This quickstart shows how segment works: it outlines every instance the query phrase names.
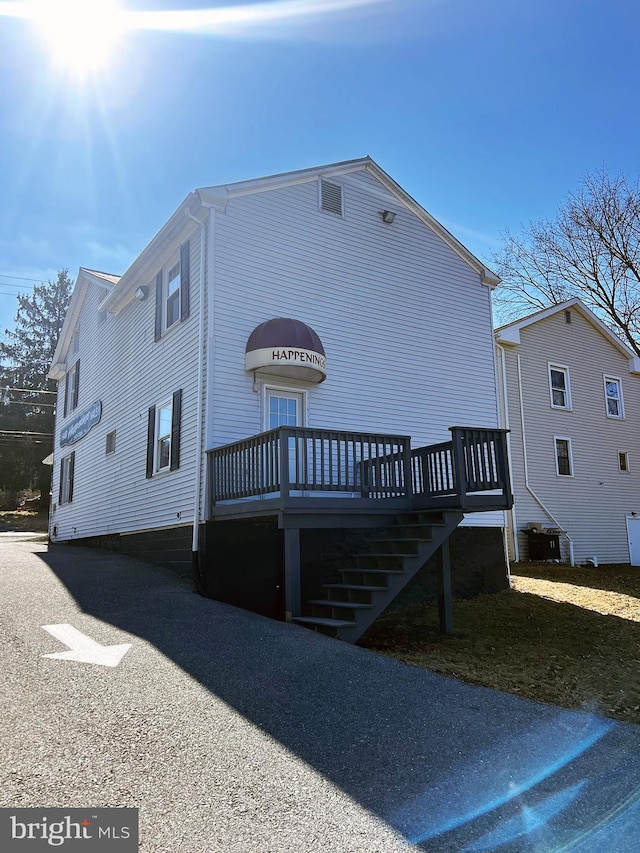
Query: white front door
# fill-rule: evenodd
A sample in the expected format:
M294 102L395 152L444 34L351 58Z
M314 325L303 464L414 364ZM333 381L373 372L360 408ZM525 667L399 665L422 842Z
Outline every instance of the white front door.
M628 516L626 519L627 526L630 560L631 565L636 566L640 566L640 517L634 517Z
M305 419L304 394L300 392L290 391L276 388L272 389L266 388L265 425L267 430L274 429L278 427L299 427L304 426ZM288 439L289 483L294 484L298 479L298 475L302 480L302 475L299 469L302 460L297 457L296 449L299 454L304 454L304 440L291 437Z

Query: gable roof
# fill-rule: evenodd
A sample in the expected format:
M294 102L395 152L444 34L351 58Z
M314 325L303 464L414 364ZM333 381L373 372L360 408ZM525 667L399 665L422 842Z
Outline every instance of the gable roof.
M322 177L335 177L364 168L376 177L399 201L416 215L476 271L481 274L483 283L495 288L500 282L499 277L488 268L408 193L368 155L361 158L239 182L203 188L196 190L202 201L217 206L226 206L226 201L231 198L293 185Z
M60 378L66 368L61 358L66 351L89 284L94 284L110 289L100 308L117 315L134 297L135 288L139 286L141 278L151 278L155 275L156 253L188 228L193 228L193 218L201 221L208 207L224 211L229 200L233 198L291 186L323 177L331 178L364 169L374 176L397 198L398 202L410 210L448 245L456 254L478 273L482 284L492 289L500 283L499 277L488 268L387 174L369 155L361 158L243 181L200 188L190 193L142 251L122 276L114 275L81 267L55 354L50 374L50 378Z
M409 209L431 229L454 251L479 274L482 284L494 289L500 282L499 277L488 268L389 176L369 155L361 158L237 182L199 188L190 193L166 222L119 280L118 285L105 302L105 309L118 314L133 297L133 292L139 284L142 277L152 277L152 263L156 251L160 251L173 237L189 226L193 227L191 217L201 218L208 207L224 211L230 199L300 184L322 177L330 178L365 169L377 178L405 207Z
M630 373L640 372L640 358L616 335L577 297L573 298L538 311L505 325L498 327L495 331L495 339L498 344L509 346L518 346L521 342L521 330L543 321L552 316L568 309L573 309L578 313L601 334L602 334L619 353L628 359Z
M89 286L93 285L108 290L106 299L119 281L120 276L110 274L81 267L78 273L59 339L57 343L51 367L48 376L52 379L60 379L66 370L66 365L63 358L69 346L73 332L78 320Z

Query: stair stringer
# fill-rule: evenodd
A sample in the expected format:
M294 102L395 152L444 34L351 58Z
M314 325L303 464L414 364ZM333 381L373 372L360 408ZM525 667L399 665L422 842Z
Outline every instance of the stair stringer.
M370 551L353 554L354 565L338 570L338 574L343 576L343 582L347 583L346 575L367 574L367 567L358 565L360 560L373 561L378 567L369 567L369 576L377 576L375 588L370 580L358 585L349 582L349 589L339 590L340 584L324 584L323 590L327 598L326 608L317 602L321 609L337 610L330 615L293 618L296 622L347 642L355 643L406 585L447 540L463 519L463 513L458 511L444 511L438 514L438 519L433 521L433 513L418 511L399 514L397 523L386 527L369 540ZM415 547L413 553L382 553L375 550L377 542L413 543ZM406 539L407 530L413 525L429 528L429 537ZM354 604L348 619L340 616L340 604L348 608L348 601ZM396 565L385 570L384 563L389 562L389 556ZM403 533L394 538L394 533L404 529ZM402 522L400 518L412 520ZM331 607L332 600L337 607ZM348 597L337 600L342 595Z

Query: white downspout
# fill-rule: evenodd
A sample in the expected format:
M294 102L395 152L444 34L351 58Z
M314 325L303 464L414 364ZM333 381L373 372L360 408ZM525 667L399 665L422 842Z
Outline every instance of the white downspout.
M198 346L198 375L196 443L196 460L194 498L192 548L192 559L195 570L197 568L199 535L201 495L202 491L202 475L203 439L202 435L204 411L204 391L203 387L204 371L204 353L203 349L206 296L207 283L205 277L205 254L206 218L204 221L194 216L190 211L186 209L185 214L200 225L200 284L199 307Z
M519 352L517 358L518 383L521 422L522 430L522 439L524 468L525 486L534 499L551 519L558 528L563 531L564 536L567 538L569 546L570 563L571 567L575 565L574 550L574 544L572 539L565 530L563 526L547 508L539 497L535 493L529 484L527 454L526 436L521 369L521 360Z
M512 465L511 450L511 442L510 423L507 392L506 369L506 357L504 348L499 344L498 345L501 356L502 413L503 426L508 431L506 435L509 474L513 490L514 481ZM511 520L510 522L514 549L514 561L519 562L520 558L519 545L517 531L517 520L515 502L509 512Z

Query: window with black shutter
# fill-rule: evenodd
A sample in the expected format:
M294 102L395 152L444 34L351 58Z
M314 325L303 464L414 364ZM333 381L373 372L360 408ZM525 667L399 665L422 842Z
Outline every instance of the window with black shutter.
M64 417L77 408L79 393L79 377L80 361L79 360L67 371L65 379Z
M73 498L74 472L75 464L75 451L61 459L59 494L59 503L62 504L70 503Z
M146 465L146 477L150 479L154 474L164 471L178 469L180 461L181 425L182 389L174 392L170 399L149 408L148 413Z
M166 331L178 323L187 319L190 313L190 242L186 241L180 248L179 257L156 275L155 291L154 340L158 341Z

